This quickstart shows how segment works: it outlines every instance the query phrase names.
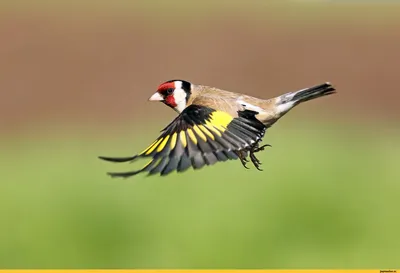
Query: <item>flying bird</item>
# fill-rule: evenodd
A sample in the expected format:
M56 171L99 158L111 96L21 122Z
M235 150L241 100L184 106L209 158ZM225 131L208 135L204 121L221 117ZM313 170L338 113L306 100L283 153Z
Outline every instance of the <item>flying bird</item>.
M239 159L244 167L248 168L249 159L259 171L261 163L254 154L271 145L259 145L266 130L294 107L303 102L335 93L335 89L329 82L282 95L274 98L262 99L242 94L207 86L194 84L184 80L171 80L161 84L149 100L161 102L175 110L179 114L172 122L161 131L161 135L149 146L139 154L128 157L109 157L99 156L100 159L113 162L127 162L142 158L149 160L141 169L133 171L120 173L107 173L113 177L130 177L140 173L167 175L173 171L182 172L191 167L199 169L206 165L212 165L216 162Z

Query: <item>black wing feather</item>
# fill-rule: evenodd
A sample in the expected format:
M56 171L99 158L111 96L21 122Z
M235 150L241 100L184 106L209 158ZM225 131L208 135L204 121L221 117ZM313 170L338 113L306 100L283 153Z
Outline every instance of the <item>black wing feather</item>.
M113 177L129 177L142 172L147 172L151 175L155 174L166 175L174 171L182 172L191 167L195 169L199 169L206 165L211 165L221 161L234 160L238 158L236 152L250 146L264 136L266 128L256 117L257 112L247 110L238 112L238 118L233 118L227 113L202 106L192 105L189 106L167 126L161 131L161 135L156 141L140 154L130 157L112 158L114 157L98 157L101 159L113 162L125 162L132 161L139 158L150 158L149 163L139 170L122 173L108 173Z

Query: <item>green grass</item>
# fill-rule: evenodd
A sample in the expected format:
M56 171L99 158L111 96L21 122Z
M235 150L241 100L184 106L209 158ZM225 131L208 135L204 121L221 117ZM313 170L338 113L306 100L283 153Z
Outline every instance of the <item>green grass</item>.
M96 155L128 155L130 151L140 150L154 138L154 134L148 139L132 140L137 133L131 131L122 138L101 136L100 129L96 135L63 134L31 135L2 139L2 143L8 143L2 154L2 180L0 184L0 210L2 217L0 228L0 268L396 268L400 267L398 200L400 189L400 172L398 166L399 144L399 132L379 130L372 131L338 125L292 124L277 125L267 134L266 141L274 146L260 156L264 164L264 172L243 169L239 162L222 163L197 171L189 171L183 174L173 174L165 178L140 176L127 180L111 179L105 175L105 171L128 170L134 167L130 164L118 165L97 160ZM125 135L116 130L115 136Z

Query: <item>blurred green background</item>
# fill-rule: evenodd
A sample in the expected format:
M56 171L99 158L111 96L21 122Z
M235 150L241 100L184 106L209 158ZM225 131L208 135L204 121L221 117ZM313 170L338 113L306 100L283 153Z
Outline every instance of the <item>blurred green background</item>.
M340 1L112 1L19 1L1 1L0 8L0 161L2 173L0 187L0 268L354 268L400 268L399 204L400 182L399 158L400 118L398 76L400 61L400 6L396 4L368 4ZM334 83L339 94L300 105L269 130L264 140L274 147L260 154L265 172L243 169L239 161L222 163L201 170L171 175L165 178L140 176L125 180L112 179L104 174L108 171L132 170L136 165L107 163L97 159L97 155L126 156L140 151L153 141L176 114L161 104L146 102L160 83L174 77L266 98L327 81Z

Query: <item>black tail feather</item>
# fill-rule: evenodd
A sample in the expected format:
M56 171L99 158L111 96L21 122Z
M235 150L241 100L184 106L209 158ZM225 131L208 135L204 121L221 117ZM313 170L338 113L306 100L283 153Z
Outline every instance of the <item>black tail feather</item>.
M291 100L289 101L294 101L296 104L302 102L303 102L317 98L323 96L329 95L335 93L336 93L335 88L328 82L323 84L322 84L312 87L295 92Z

